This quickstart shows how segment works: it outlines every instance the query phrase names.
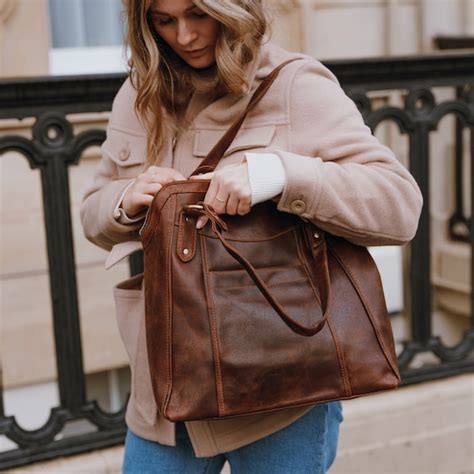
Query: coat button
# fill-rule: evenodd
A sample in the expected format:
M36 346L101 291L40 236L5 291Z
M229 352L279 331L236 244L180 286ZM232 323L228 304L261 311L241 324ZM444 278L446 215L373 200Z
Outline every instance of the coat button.
M296 214L302 214L306 209L306 205L304 201L300 200L294 200L291 204L290 209L291 207L292 212Z
M120 160L125 161L130 155L130 150L128 146L126 147L125 147L120 151L119 156Z

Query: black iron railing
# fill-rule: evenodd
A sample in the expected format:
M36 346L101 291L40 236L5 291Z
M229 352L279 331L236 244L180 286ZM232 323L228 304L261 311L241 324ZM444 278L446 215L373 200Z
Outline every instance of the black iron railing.
M435 47L441 50L466 49L474 49L474 36L468 35L440 35L433 38L433 43Z
M23 430L12 416L5 416L3 408L3 394L0 392L0 432L18 445L17 449L0 453L0 469L118 444L123 441L125 430L123 409L115 413L105 413L95 401L88 399L85 387L80 333L75 261L73 248L68 176L68 167L77 164L82 152L88 147L100 144L106 137L103 130L89 130L75 135L65 114L110 111L113 97L124 79L123 75L100 75L96 76L10 80L0 81L0 119L36 117L32 140L17 136L0 137L0 154L14 150L25 156L32 168L38 168L41 173L53 317L60 405L52 409L49 420L41 429L31 431ZM454 114L461 130L469 128L471 139L470 152L471 164L474 154L474 54L441 54L427 57L411 57L327 62L328 67L336 74L345 90L356 102L366 122L373 130L384 121L393 121L409 139L410 170L421 187L425 202L417 234L411 245L411 261L409 278L411 318L411 338L404 343L399 359L404 384L420 382L474 370L474 326L474 292L471 292L471 309L470 328L455 346L447 347L432 332L432 291L430 279L430 158L429 137L445 115ZM367 92L379 90L402 90L406 97L402 107L388 105L374 110ZM68 421L84 419L98 428L93 433L56 440L56 436ZM432 91L434 87L457 88L458 94L453 100L437 103ZM411 366L415 355L429 353L437 356L438 362L420 367ZM466 244L474 248L473 223L468 218ZM474 166L471 166L471 188L473 182ZM471 275L474 282L474 266L471 261Z
M456 184L455 191L455 208L449 223L449 233L452 240L469 242L469 231L471 224L471 216L468 216L466 209L464 182L463 177L468 168L464 158L464 147L463 131L464 127L460 118L456 116L455 145L455 180ZM435 47L441 50L466 49L470 49L474 50L474 36L438 36L432 39ZM462 99L465 95L469 93L469 85L456 87L456 92L457 98Z

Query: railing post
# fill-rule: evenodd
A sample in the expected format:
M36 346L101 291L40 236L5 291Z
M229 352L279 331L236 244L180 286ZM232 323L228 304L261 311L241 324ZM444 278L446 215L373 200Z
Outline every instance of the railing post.
M412 262L410 267L411 297L411 334L413 342L423 345L427 344L431 336L431 294L430 229L429 211L430 207L429 162L429 137L427 124L419 121L415 126L415 131L410 136L410 171L417 182L423 195L424 202L417 233L411 244L411 258Z
M471 206L470 231L471 262L471 285L470 326L471 331L474 331L474 220L473 216L474 210L474 125L470 127L470 142L471 174L470 178L471 182ZM474 85L471 91L471 96L474 100ZM474 111L474 104L471 105Z
M44 216L47 238L47 248L54 327L57 371L60 403L63 407L76 410L85 404L86 398L78 302L72 227L71 221L68 164L71 160L67 153L71 151L71 144L73 133L70 123L60 114L46 114L39 117L33 129L33 141L40 165L44 208Z

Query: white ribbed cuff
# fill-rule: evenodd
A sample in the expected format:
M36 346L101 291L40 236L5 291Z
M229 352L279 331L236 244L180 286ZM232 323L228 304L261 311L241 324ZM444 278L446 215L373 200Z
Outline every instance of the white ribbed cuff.
M146 210L141 213L136 217L130 218L122 208L122 202L126 193L135 180L132 180L123 190L115 207L113 213L115 219L122 224L132 224L141 221L145 216Z
M286 182L286 174L281 160L278 155L271 153L246 153L245 156L248 167L249 182L251 190L251 204L253 205L270 199L282 193Z

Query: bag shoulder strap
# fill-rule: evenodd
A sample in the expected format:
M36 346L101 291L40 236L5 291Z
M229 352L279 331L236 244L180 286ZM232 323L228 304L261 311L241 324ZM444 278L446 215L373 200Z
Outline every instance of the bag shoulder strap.
M190 176L192 176L203 173L213 172L217 165L237 134L243 122L247 115L257 104L264 96L281 71L287 64L304 58L293 58L282 63L263 79L261 83L253 94L246 108L238 118L231 126L223 136L211 150L206 157Z

